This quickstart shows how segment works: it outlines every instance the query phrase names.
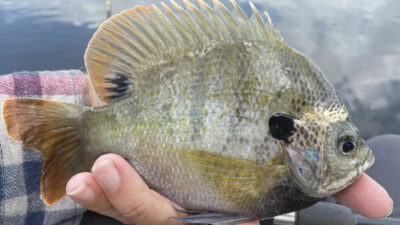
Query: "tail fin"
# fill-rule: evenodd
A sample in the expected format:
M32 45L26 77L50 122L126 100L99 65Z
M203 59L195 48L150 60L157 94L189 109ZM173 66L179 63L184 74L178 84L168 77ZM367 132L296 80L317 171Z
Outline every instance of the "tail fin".
M77 173L89 170L96 156L86 153L82 137L78 129L79 125L79 119L82 112L87 110L87 108L71 104L67 104L44 100L36 99L9 99L4 102L2 110L2 114L8 134L14 141L21 141L25 147L41 152L43 161L41 181L41 197L46 204L50 205L54 204L65 195L65 187L68 180Z

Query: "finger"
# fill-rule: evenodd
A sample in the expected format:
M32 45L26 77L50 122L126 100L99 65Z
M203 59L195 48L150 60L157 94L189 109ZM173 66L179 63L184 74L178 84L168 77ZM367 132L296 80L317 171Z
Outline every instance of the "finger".
M68 196L79 204L88 209L104 215L116 218L121 216L119 214L113 207L106 197L104 193L94 177L91 173L86 172L84 173L80 173L72 177L68 182L66 188L66 192Z
M354 183L334 196L338 201L352 209L358 213L366 217L371 218L380 218L389 216L392 212L393 206L393 202L386 190L369 176L363 173Z
M169 217L182 217L182 214L175 211L171 205L170 201L157 193L149 189L148 187L136 171L120 156L113 154L106 154L97 159L92 169L92 173L102 188L106 196L110 202L122 217L121 220L126 223L143 224L180 224Z
M88 100L88 105L94 107L98 107L106 105L106 103L100 99L100 98L97 94L95 90L94 85L92 81L88 75L86 75L85 78L87 86Z

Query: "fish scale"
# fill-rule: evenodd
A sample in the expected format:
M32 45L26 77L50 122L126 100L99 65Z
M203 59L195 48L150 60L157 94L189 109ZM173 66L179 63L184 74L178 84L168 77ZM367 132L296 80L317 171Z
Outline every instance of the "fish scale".
M54 204L65 195L65 184L74 174L89 170L96 157L109 151L125 157L151 188L188 210L189 217L175 219L189 223L231 224L269 217L308 207L322 198L336 193L349 185L373 163L374 159L370 150L349 118L346 108L320 70L305 56L288 46L273 26L267 12L264 20L251 2L252 15L249 19L236 2L231 0L232 10L228 9L217 0L213 0L214 8L199 0L198 7L188 1L184 1L185 8L172 1L170 7L162 3L163 11L154 6L146 8L140 6L124 11L104 22L91 40L85 54L85 64L97 94L107 105L97 108L87 107L35 99L9 99L4 102L2 113L9 137L43 154L43 162L41 185L41 195L46 204Z

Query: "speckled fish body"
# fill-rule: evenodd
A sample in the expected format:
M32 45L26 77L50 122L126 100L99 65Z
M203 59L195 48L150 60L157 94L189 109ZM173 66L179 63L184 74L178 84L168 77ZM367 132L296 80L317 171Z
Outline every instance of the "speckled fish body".
M286 112L291 103L294 87L290 87L290 81L283 77L278 60L272 60L277 57L267 53L271 50L262 48L255 43L244 44L240 43L215 48L202 57L194 56L157 68L157 76L147 78L145 82L139 85L139 95L114 102L101 109L83 115L84 128L94 151L113 152L120 154L129 159L134 166L151 187L168 197L189 208L219 211L223 209L238 213L243 212L260 214L269 212L280 211L279 195L270 195L265 201L277 202L273 204L263 204L261 208L255 207L255 203L275 188L280 191L276 184L281 181L290 191L288 168L279 141L270 136L268 121L274 112ZM293 201L300 201L299 192L293 189ZM266 76L259 71L267 71L269 67L276 68ZM301 103L296 101L294 107L301 107ZM271 57L270 61L265 61L265 57ZM290 103L285 106L282 102Z
M112 17L101 26L89 44L85 57L86 66L99 97L109 104L98 108L81 107L39 100L8 100L3 108L3 114L9 134L14 140L22 140L24 145L50 155L49 149L67 137L74 137L74 147L58 147L59 162L70 160L71 156L63 156L63 152L78 151L84 166L77 166L78 162L68 164L64 168L75 168L61 174L63 182L54 181L50 174L42 176L42 196L46 202L52 204L64 195L64 191L56 191L75 173L86 169L97 156L106 152L117 153L128 159L150 187L187 209L227 213L250 219L266 218L307 207L321 198L337 192L350 184L373 163L373 156L354 126L349 120L347 111L332 87L317 67L305 56L288 46L273 27L267 14L265 23L252 4L253 15L250 20L233 0L231 12L216 0L213 9L201 0L198 8L185 0L186 10L172 1L173 10L163 4L164 12L153 6L149 8L137 7ZM53 121L63 118L74 133L59 130L61 126L48 126L43 131L38 118L46 118L46 110L35 109L32 117L20 111L33 104L38 107L55 110ZM29 126L35 126L50 138L57 137L57 141L39 142L25 136ZM52 164L45 164L43 171L58 171ZM25 121L25 125L14 125L16 120ZM48 156L45 160L57 160Z

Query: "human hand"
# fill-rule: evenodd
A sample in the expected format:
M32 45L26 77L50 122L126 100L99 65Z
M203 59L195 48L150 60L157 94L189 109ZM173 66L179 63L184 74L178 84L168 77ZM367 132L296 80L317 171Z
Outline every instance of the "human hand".
M114 154L107 154L99 157L94 164L91 172L80 173L71 178L68 183L66 188L66 192L71 198L84 207L96 212L116 219L124 223L140 225L151 224L183 224L169 217L184 217L184 214L177 212L173 207L171 201L150 189L126 160L119 156ZM252 223L244 223L248 225L260 224L257 221ZM175 205L176 208L182 208L176 205Z
M140 225L151 224L183 224L175 220L169 218L172 217L183 217L184 214L177 212L173 207L171 201L150 189L136 172L124 158L114 154L107 154L99 157L95 162L90 173L88 172L80 173L71 178L67 184L66 191L71 198L84 207L101 214L112 217L124 223ZM246 223L246 225L254 225L259 223ZM182 208L176 205L174 207Z
M182 217L185 215L175 211L169 200L150 189L130 165L120 156L113 154L107 154L98 158L94 164L91 172L81 173L76 175L69 180L66 189L67 194L78 203L87 208L98 213L112 217L124 223L133 223L138 225L147 224L180 224L179 222L169 218L172 217ZM380 218L388 215L392 209L392 202L386 190L364 173L358 180L348 187L334 196L339 201L360 214L370 218ZM259 224L258 222L252 222L245 225L252 225Z
M393 208L393 201L390 197L386 190L374 180L366 174L362 174L355 182L348 187L333 196L337 200L351 209L364 216L370 218L381 218L389 216L392 212Z

